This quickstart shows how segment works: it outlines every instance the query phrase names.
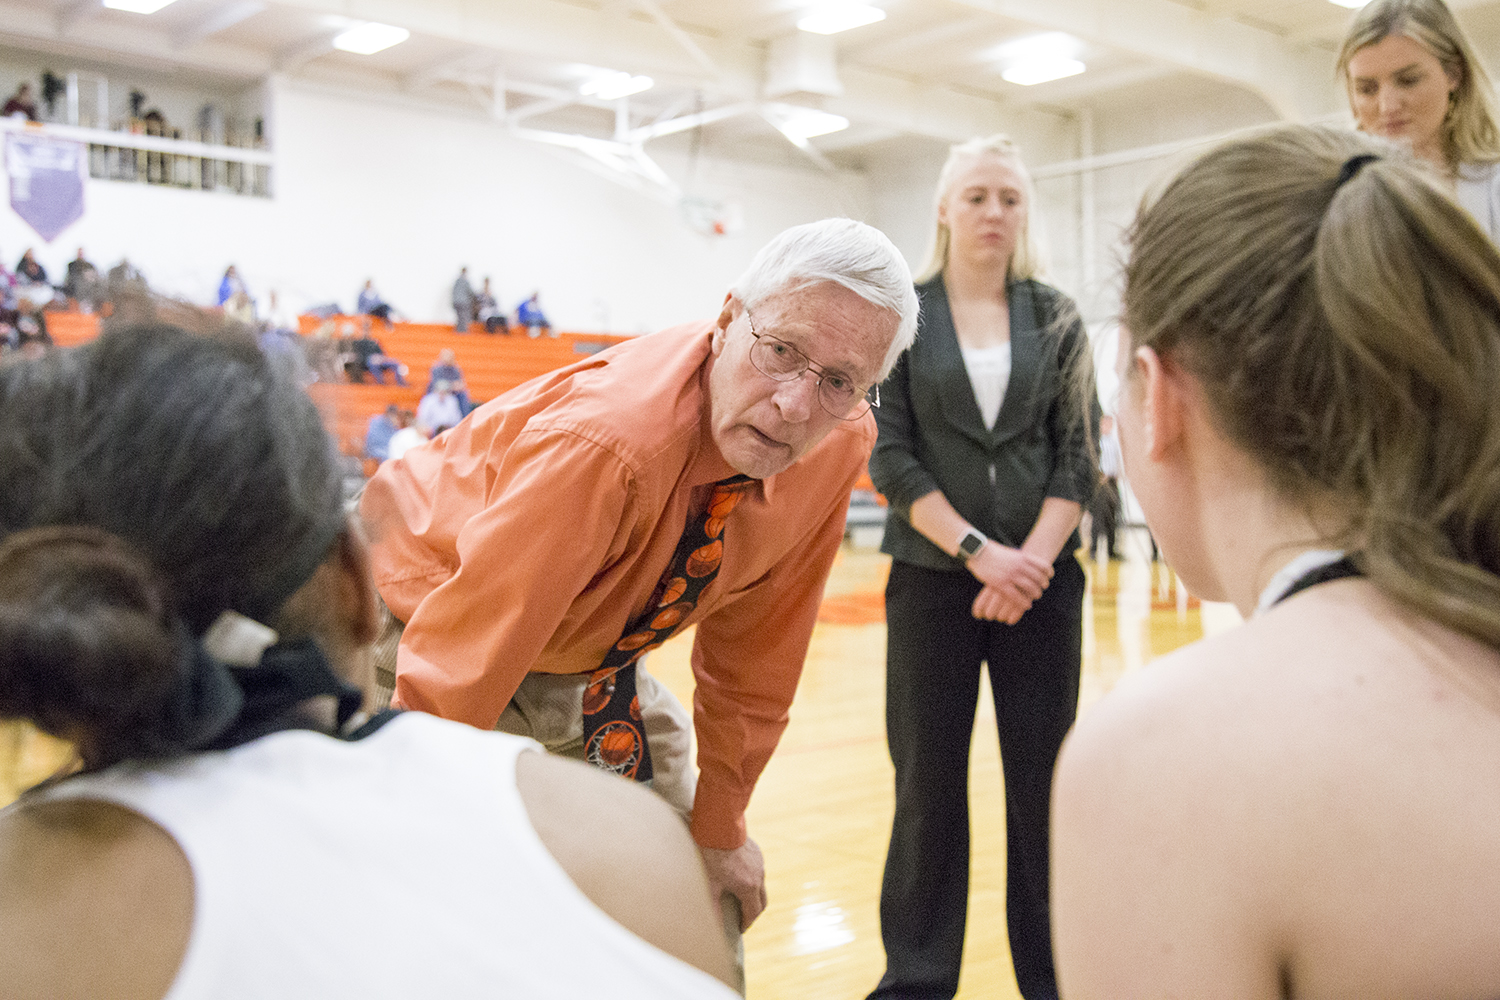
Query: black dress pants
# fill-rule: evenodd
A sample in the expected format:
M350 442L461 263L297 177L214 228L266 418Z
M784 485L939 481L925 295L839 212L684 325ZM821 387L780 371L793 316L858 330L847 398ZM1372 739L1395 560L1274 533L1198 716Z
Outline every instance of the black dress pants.
M968 764L982 662L988 664L1004 773L1008 859L1007 924L1017 981L1025 1000L1055 1000L1057 993L1050 938L1048 823L1053 768L1062 742L1076 716L1081 658L1083 574L1070 545L1056 563L1051 586L1015 626L974 619L970 608L981 586L969 573L933 570L898 561L893 564L886 592L888 643L886 716L889 748L896 772L896 809L882 889L880 916L888 969L870 998L953 998L958 987L969 886Z

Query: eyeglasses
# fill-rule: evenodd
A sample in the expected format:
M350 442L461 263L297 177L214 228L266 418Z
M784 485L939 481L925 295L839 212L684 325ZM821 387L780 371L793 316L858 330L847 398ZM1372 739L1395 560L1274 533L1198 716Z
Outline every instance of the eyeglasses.
M826 370L815 364L797 347L785 341L756 331L751 314L746 307L745 316L754 340L749 351L750 361L759 372L778 382L796 381L810 370L816 374L819 403L825 411L838 419L850 421L861 419L871 408L880 406L878 384L863 390L844 375Z

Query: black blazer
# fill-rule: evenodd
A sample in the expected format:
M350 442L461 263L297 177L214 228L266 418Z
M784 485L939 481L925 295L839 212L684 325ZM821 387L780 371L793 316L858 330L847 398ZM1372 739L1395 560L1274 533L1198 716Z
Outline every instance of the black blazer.
M895 516L887 519L882 551L904 561L934 569L963 570L963 561L948 555L910 526L911 503L937 489L978 530L1006 545L1019 546L1033 528L1045 498L1056 497L1087 504L1098 480L1090 439L1097 422L1091 351L1084 327L1071 300L1058 291L1035 280L1012 281L1006 288L1011 318L1012 368L1005 397L993 431L985 428L957 340L942 275L917 287L922 310L917 338L881 387L881 406L875 410L879 434L869 466L874 484L886 497ZM1070 558L1078 543L1076 533L1061 555Z

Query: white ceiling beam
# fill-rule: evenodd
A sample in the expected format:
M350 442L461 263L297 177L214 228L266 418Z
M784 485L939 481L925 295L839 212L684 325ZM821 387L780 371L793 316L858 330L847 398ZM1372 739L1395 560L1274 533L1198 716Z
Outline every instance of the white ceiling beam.
M697 62L700 67L712 77L718 78L724 75L722 68L672 19L665 12L656 0L635 0L635 4L651 16L663 30Z
M252 79L263 77L272 70L271 61L264 53L212 40L186 51L177 49L169 35L150 26L147 18L140 24L118 24L92 16L100 6L97 0L67 8L79 15L59 31L59 10L43 8L34 2L0 0L0 44L51 54L63 59L100 60L119 65L122 60L140 69L167 70L179 68L202 70L216 75Z
M1050 30L1064 31L1103 46L1115 48L1245 86L1259 92L1284 119L1307 120L1326 114L1337 98L1331 57L1326 52L1288 44L1283 38L1268 31L1206 13L1169 0L1049 0L1044 5L1033 0L953 0L965 6L987 11Z
M995 18L988 14L977 14L906 34L860 45L854 44L839 47L841 60L866 63L899 57L924 48L957 40L972 40L976 34L996 31L998 27Z
M268 5L264 0L232 0L217 7L201 19L177 35L174 41L178 48L187 48L236 25L266 10Z
M1152 81L1183 72L1180 68L1155 61L1139 62L1112 70L1100 71L1090 70L1086 73L1026 89L1025 93L1016 98L1017 102L1038 107L1056 106L1061 105L1070 107L1086 103L1091 99L1112 91L1137 84Z
M77 25L95 16L102 9L102 0L72 0L57 9L55 16L55 29L58 35L66 35Z
M757 105L753 102L739 102L730 105L691 114L656 121L633 130L629 137L630 141L643 143L650 140L757 111Z
M651 76L661 83L706 87L716 97L746 98L754 95L759 87L763 54L761 47L737 39L709 37L676 27L715 69L711 71L657 21L626 17L562 0L428 0L400 5L399 14L384 0L343 0L336 11L348 17L395 22L422 36L490 49L501 55L514 54L537 62L588 63ZM281 5L324 15L334 7L330 0L276 0Z
M276 53L273 58L274 64L278 72L287 73L294 73L309 62L334 50L332 42L337 33L330 31L286 47Z
M404 89L413 92L425 89L440 82L457 80L465 77L473 71L495 62L495 54L491 52L476 52L471 49L458 49L454 48L424 65L408 73L403 80Z

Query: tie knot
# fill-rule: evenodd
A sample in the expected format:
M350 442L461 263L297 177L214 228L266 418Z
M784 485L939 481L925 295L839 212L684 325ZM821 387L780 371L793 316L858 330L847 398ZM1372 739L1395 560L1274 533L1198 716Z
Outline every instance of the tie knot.
M736 476L716 483L708 503L705 516L710 519L718 519L721 523L739 502L748 488L755 480L745 476Z

